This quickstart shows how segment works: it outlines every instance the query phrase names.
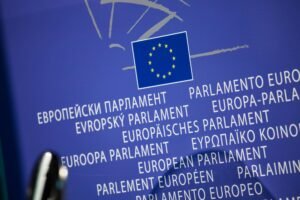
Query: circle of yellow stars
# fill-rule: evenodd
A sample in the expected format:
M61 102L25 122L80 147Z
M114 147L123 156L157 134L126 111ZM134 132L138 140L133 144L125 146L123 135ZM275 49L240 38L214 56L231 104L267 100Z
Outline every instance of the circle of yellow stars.
M173 54L173 49L169 47L169 45L168 44L164 44L158 43L157 45L152 47L151 50L148 55L149 56L148 65L150 68L150 72L152 73L158 78L166 79L166 78L171 76L172 74L172 70L175 70L176 66L174 62L175 62L176 58ZM158 66L153 66L153 63L151 59L154 55L154 52L160 48L165 49L168 51L171 56L172 62L173 60L170 70L168 70L168 72L164 74L159 73L159 71L156 71L154 68Z

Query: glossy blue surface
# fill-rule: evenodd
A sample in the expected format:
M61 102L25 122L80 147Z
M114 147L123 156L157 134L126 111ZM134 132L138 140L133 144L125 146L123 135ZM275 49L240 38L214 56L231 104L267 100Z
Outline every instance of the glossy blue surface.
M237 0L223 1L188 1L191 6L187 6L178 1L158 1L176 13L184 20L173 19L152 36L159 36L184 31L188 33L190 53L192 55L245 45L248 47L231 52L192 59L194 81L141 90L137 90L135 70L122 70L125 67L134 65L131 47L131 42L137 40L142 34L168 15L160 11L151 8L141 22L128 34L130 28L147 7L115 3L113 24L110 37L109 24L112 4L101 4L97 1L88 1L101 32L102 40L98 35L83 0L40 1L34 0L1 0L2 16L6 53L14 107L17 112L16 121L22 161L21 169L24 175L24 186L28 183L31 171L37 156L44 150L51 149L62 155L70 155L135 145L137 144L122 144L121 128L105 131L76 135L74 123L82 119L70 120L39 125L37 119L37 113L72 106L146 94L167 90L167 103L157 108L189 104L189 119L202 121L202 119L215 116L211 109L211 102L215 97L208 97L195 100L189 100L188 87L259 75L266 77L268 73L278 72L286 70L299 69L300 63L300 2L296 0L282 1ZM71 168L66 199L97 199L96 184L111 181L116 181L131 178L148 177L137 173L137 160L126 160L88 166ZM299 123L300 101L287 102L244 109L240 111L228 111L223 115L266 109L270 110L270 123L250 127L256 129L265 126L275 126L281 124ZM299 195L300 174L278 176L272 176L259 179L266 189L266 197L281 197ZM268 159L251 162L273 162L283 160L299 159L300 138L296 138L266 142L268 146ZM190 145L191 136L169 138L171 152L161 158L195 154ZM216 183L246 182L249 180L236 180L235 165L228 165L224 176L222 166L214 166L220 178ZM98 199L135 199L136 192L115 196L106 196ZM218 97L222 98L245 94L257 95L263 91L258 89L239 94L231 94ZM299 83L264 89L269 90L299 88ZM202 127L198 135L208 135L225 132L224 130L203 132ZM263 144L260 141L253 144L244 144L237 147L244 147ZM115 43L122 45L125 49L108 47ZM226 150L236 147L222 147ZM149 140L138 144L149 143ZM145 195L152 191L144 191ZM148 108L144 110L152 110L155 108ZM139 112L137 110L127 112Z

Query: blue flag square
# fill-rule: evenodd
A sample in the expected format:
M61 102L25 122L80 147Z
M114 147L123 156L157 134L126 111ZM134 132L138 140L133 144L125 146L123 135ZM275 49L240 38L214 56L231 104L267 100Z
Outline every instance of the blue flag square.
M132 42L132 46L136 71L136 76L137 80L138 88L141 89L175 83L192 80L193 79L188 44L186 31L174 34L157 37L139 41Z

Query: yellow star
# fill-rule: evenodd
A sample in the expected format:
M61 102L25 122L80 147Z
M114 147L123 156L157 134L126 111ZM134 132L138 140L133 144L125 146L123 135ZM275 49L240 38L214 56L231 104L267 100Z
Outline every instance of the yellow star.
M169 71L168 74L170 77L172 73Z
M160 44L159 42L158 47L161 47L161 43Z
M148 65L151 65L152 63L152 61L148 61Z
M171 58L174 60L176 60L176 57L174 56Z
M172 53L174 51L171 49L169 49L169 52Z
M166 77L166 75L163 75L163 79L167 78Z
M166 47L164 48L168 48L168 44L163 45Z
M174 68L176 67L174 63L172 66L173 69L176 69Z
M154 72L154 68L151 68L151 72L153 73Z
M152 53L149 53L149 56L152 57Z
M159 72L158 74L157 72L156 77L159 78L160 76Z
M155 45L154 47L153 45L152 50L155 51L156 49Z

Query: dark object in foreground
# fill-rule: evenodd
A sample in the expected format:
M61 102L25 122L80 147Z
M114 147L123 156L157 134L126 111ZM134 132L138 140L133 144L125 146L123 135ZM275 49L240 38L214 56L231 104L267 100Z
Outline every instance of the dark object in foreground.
M58 156L52 152L47 151L41 155L36 164L32 173L31 181L27 193L27 200L44 200L48 199L57 200L62 200L66 181L68 176L68 171L66 167L61 165L60 161Z

